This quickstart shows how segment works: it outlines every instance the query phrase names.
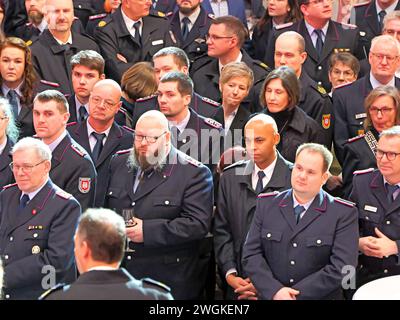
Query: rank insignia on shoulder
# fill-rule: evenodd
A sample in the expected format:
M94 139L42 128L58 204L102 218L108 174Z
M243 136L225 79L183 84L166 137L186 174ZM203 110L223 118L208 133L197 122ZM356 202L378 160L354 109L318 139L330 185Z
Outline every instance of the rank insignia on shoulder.
M57 190L56 193L58 196L62 198L67 200L71 198L72 196L72 195L62 190Z
M171 290L168 286L158 281L152 280L154 279L146 278L142 278L144 279L140 280L146 284L147 284L151 285L156 286L166 291L166 292L170 292Z
M43 230L43 226L41 225L30 225L29 227L28 225L28 230Z
M171 40L172 40L175 45L177 42L176 38L173 32L172 31L171 29L169 32Z
M214 20L215 19L215 15L210 13L208 15L209 18Z
M156 97L158 96L154 94L152 95L141 98L139 98L135 101L137 102L146 101L151 99L155 97Z
M228 170L232 168L240 166L245 165L247 164L247 160L240 160L236 162L232 164L229 164L231 165L225 167L223 170L224 171Z
M165 13L161 12L162 11L157 11L157 15L160 17L165 17L166 16Z
M66 126L68 127L73 126L79 123L77 122L70 122L69 124L68 122Z
M52 293L60 290L64 288L65 284L64 283L60 283L56 285L50 289L44 292L38 299L39 300L43 300Z
M209 104L217 107L221 105L217 102L209 98L203 96L202 95L201 100Z
M29 40L25 42L27 46L31 46L33 42L31 41L33 40Z
M334 200L336 202L344 205L350 207L355 207L355 203L347 200L341 199L343 198L335 197Z
M348 28L353 29L357 28L357 26L353 24L350 24L341 22L341 24L344 28Z
M130 153L132 149L131 147L130 149L126 149L122 150L116 152L116 154L120 155Z
M17 186L17 183L13 183L11 184L10 184L3 186L2 190L3 188L3 190L7 189L11 187Z
M173 15L173 12L171 11L165 14L167 15L165 16L169 17Z
M289 23L280 24L275 26L276 31L277 30L279 30L292 26L293 24L293 22L287 22Z
M207 42L206 41L206 40L202 38L197 38L193 41L199 44Z
M272 191L274 192L261 193L256 197L261 198L262 198L274 196L280 193L277 191Z
M325 89L320 85L318 85L317 87L318 93L319 91L322 95L326 95L327 93Z
M84 157L85 154L81 150L80 151L78 147L72 144L71 145L71 149L76 152L79 156Z
M89 20L94 20L102 18L104 18L108 15L106 13L102 13L104 14L101 14L89 16Z
M98 23L98 27L103 27L107 25L107 22L103 20Z
M201 166L201 162L200 162L189 156L186 156L185 159L189 164L191 164L196 167L200 167Z
M207 124L212 127L217 129L221 129L222 128L222 124L215 120L210 118L206 118L205 117L204 122Z
M46 80L40 80L40 83L51 86L52 87L60 87L60 84L55 82L51 82Z
M322 126L324 129L328 129L330 128L331 120L331 114L323 114L322 117Z
M335 48L333 49L334 53L350 52L350 48Z
M259 62L258 64L260 64L258 65L267 70L269 69L268 65L263 62Z
M353 175L360 175L372 172L376 169L372 168L369 168L367 169L361 170L357 170L353 172Z
M135 132L134 129L131 128L125 125L121 127L123 127L123 128L133 133Z
M358 140L364 137L365 135L366 134L361 134L359 135L358 135L347 140L348 143L350 143Z
M91 178L89 177L79 177L79 179L78 188L81 193L85 194L89 192L91 188Z

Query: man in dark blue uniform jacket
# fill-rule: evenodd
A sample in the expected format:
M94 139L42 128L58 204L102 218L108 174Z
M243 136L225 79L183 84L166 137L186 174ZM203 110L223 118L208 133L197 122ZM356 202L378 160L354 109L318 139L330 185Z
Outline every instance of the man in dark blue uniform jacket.
M81 210L80 206L76 199L55 185L49 178L49 172L51 168L51 153L48 147L39 140L29 137L20 140L13 148L13 168L16 184L6 186L0 194L0 251L5 269L5 284L4 295L6 299L36 299L47 289L59 281L69 282L74 280L76 273L73 252L73 243L72 239Z
M343 298L341 287L345 274L343 267L348 266L356 267L358 252L358 226L357 221L358 213L354 204L331 196L321 189L328 179L328 171L333 157L326 148L317 144L305 144L298 149L291 179L292 189L279 193L268 193L259 195L255 214L243 251L243 260L244 268L255 287L259 299L289 300L304 299L339 299Z

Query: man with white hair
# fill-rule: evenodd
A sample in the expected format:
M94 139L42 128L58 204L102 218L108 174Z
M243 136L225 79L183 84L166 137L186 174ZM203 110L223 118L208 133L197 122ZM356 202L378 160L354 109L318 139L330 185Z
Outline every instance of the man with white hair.
M112 155L120 150L131 148L133 137L132 132L133 130L124 126L122 127L115 122L115 117L122 103L120 100L121 96L121 89L118 83L110 79L105 79L96 83L92 90L89 100L89 116L85 121L78 123L76 122L68 124L67 128L72 138L80 145L88 151L95 165L97 173L97 179L95 203L95 207L101 207L103 203L109 174L109 165Z
M371 91L377 87L384 85L389 85L400 89L400 79L395 77L395 73L398 67L400 60L400 45L397 40L390 36L386 35L376 37L372 41L371 48L369 54L369 61L371 68L370 73L356 81L342 86L333 92L333 107L335 123L334 128L334 132L335 154L340 163L343 164L344 154L344 145L350 138L364 133L363 124L367 116L364 107L364 100Z
M78 219L81 213L81 207L75 198L55 185L48 176L51 168L51 152L48 146L38 139L27 137L15 144L12 150L13 161L11 165L16 183L4 187L0 195L0 254L3 258L4 262L5 283L4 294L5 299L36 299L46 290L52 287L56 282L68 282L75 279L75 266L72 239Z
M118 213L124 215L130 212L133 225L126 228L127 235L131 241L124 261L126 269L136 278L150 277L169 286L175 299L201 299L205 283L210 255L203 254L204 240L210 228L213 206L213 189L211 171L204 165L174 148L171 143L171 134L166 117L160 111L152 110L143 114L136 123L133 149L119 152L113 158L110 165L110 179L106 196L105 207L114 209ZM125 221L131 220L126 216Z

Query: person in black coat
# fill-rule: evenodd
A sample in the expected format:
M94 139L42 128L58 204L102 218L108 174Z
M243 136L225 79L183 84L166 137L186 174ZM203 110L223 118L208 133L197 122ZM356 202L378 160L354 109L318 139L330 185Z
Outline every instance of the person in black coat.
M0 43L0 58L3 61L0 65L0 71L1 95L9 100L16 123L19 130L19 138L34 135L33 119L32 114L32 102L36 85L36 76L32 62L32 58L30 48L22 39L11 37ZM21 61L24 63L15 63Z
M276 125L273 119L267 115L259 114L247 122L245 129L246 150L251 160L243 160L235 163L225 168L220 177L217 205L213 232L214 238L215 255L222 278L227 280L228 286L225 299L233 299L238 297L248 290L252 289L251 283L243 269L241 261L242 257L242 248L254 214L258 194L266 192L281 191L290 188L290 180L292 164L285 160L276 150L276 146L279 142L279 136Z
M51 275L55 281L65 282L74 281L76 277L75 261L73 255L73 244L72 240L81 210L79 203L72 195L64 191L54 184L49 177L49 172L51 168L51 151L42 141L27 136L15 144L12 151L13 163L13 171L16 183L5 187L0 194L0 253L4 260L5 282L6 286L4 292L5 299L36 299L49 287L49 283L43 280L44 274Z
M80 275L77 281L69 285L59 284L41 296L39 300L155 300L172 300L170 289L166 286L149 278L136 279L120 266L121 261L124 255L124 249L126 244L125 225L123 218L111 210L102 208L103 209L89 209L81 216L75 236L75 257Z
M6 99L0 97L0 192L4 186L10 184L14 181L14 177L11 169L9 165L12 161L11 150L14 144L18 138L18 129L16 126L13 116L10 104Z
M47 5L54 6L55 10L46 12L45 17L48 24L48 29L44 30L31 47L33 62L38 76L41 81L38 92L48 89L56 89L60 91L65 95L69 95L73 93L71 78L71 71L70 60L73 55L82 50L93 50L99 53L99 48L95 42L88 37L71 31L71 27L74 19L72 0L61 1L55 0L48 0ZM56 12L62 11L67 11L68 13L63 15L62 20Z
M282 66L274 70L269 74L264 82L260 95L260 99L264 108L264 113L271 116L276 122L281 139L277 147L282 156L289 161L294 162L297 147L306 142L324 143L325 139L321 128L316 121L306 115L306 113L297 106L300 96L300 87L299 80L291 67Z
M396 88L389 86L382 86L372 90L365 100L365 110L367 117L364 123L366 133L352 138L348 140L344 147L344 159L342 172L344 189L344 194L348 196L352 188L353 175L354 171L377 167L376 159L375 155L380 133L387 129L400 124L400 96Z

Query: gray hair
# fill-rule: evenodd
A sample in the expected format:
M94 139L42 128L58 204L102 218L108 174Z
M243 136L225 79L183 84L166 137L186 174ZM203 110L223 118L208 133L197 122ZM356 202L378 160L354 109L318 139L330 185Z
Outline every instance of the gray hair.
M50 148L42 141L41 140L30 137L25 137L17 142L13 147L11 153L13 156L16 152L20 151L32 149L36 151L37 154L41 160L46 160L51 161L52 155Z
M398 10L396 10L392 12L387 14L384 18L383 23L383 30L385 30L388 22L394 20L400 20L400 11Z
M390 138L395 137L399 137L400 139L400 126L398 125L392 127L382 131L379 136L379 138L383 137L385 136Z
M375 47L375 46L382 42L389 43L390 43L397 48L397 56L400 55L400 45L396 38L391 37L393 36L385 35L379 35L381 36L377 36L372 39L371 44L370 53Z
M153 60L159 57L163 57L171 55L173 58L176 64L181 68L185 66L189 68L190 66L190 61L185 51L177 47L166 47L159 50L159 51L154 54L152 58Z
M296 159L300 153L305 150L313 153L317 153L321 155L323 159L323 172L324 172L328 171L331 165L333 160L333 156L329 150L323 145L315 143L305 143L301 145L297 148L296 155Z
M9 119L8 124L6 130L6 134L8 138L10 138L15 143L18 139L19 134L19 130L16 124L12 110L12 108L8 100L2 97L0 97L0 112L3 112L4 116Z

